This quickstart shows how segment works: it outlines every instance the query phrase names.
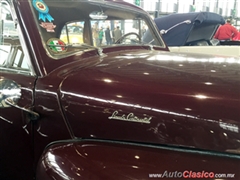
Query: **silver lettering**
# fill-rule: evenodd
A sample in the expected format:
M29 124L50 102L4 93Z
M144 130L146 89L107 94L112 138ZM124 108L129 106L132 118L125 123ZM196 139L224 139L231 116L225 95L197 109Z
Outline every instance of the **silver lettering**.
M141 123L145 123L150 124L150 119L151 121L152 117L148 117L140 118L136 116L132 113L120 115L119 116L118 111L114 111L110 117L108 117L108 119L112 119L125 121L136 122Z

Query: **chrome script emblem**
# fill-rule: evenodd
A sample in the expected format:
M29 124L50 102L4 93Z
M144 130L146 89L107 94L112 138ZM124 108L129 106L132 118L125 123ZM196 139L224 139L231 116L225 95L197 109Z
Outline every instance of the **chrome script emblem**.
M132 113L126 114L128 115L124 114L121 115L117 112L119 111L114 111L110 117L107 118L109 119L118 120L127 121L134 122L143 123L150 124L150 119L151 121L152 117L148 117L140 118L136 116Z

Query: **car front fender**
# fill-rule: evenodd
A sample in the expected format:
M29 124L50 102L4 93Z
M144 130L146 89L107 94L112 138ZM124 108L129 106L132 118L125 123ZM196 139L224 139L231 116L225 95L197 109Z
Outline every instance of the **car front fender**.
M60 180L67 179L71 180L82 179L106 180L115 179L113 180L127 179L131 180L159 178L175 178L182 179L201 178L199 179L221 177L221 180L226 180L231 176L235 178L240 177L239 167L240 161L240 156L232 154L228 154L194 150L177 147L161 146L157 146L123 142L96 140L70 140L68 141L56 142L48 146L40 159L37 169L37 180L51 180L49 179Z

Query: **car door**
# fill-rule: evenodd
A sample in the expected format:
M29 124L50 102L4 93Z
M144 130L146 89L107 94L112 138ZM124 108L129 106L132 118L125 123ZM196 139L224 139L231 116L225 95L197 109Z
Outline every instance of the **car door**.
M0 179L22 179L27 180L33 177L32 164L33 159L32 136L32 118L38 115L31 110L34 102L33 98L34 96L34 85L36 78L33 69L31 66L29 53L24 42L21 30L13 10L7 1L0 1L0 76Z

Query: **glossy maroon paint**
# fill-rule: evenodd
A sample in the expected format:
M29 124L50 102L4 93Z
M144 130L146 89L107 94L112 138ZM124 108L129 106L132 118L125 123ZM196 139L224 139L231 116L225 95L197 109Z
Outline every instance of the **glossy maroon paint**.
M124 143L104 141L78 140L80 141L66 142L60 142L48 147L41 158L41 163L37 170L38 178L48 180L53 179L57 180L66 179L102 179L109 180L114 179L119 180L124 179L128 180L151 179L219 179L223 180L239 178L239 170L240 166L239 159L229 156L225 156L221 154L213 154L204 152L174 149L170 147L165 147L143 146L139 144ZM223 164L220 168L219 164Z
M22 97L19 102L20 105L25 106L40 114L40 119L31 122L26 113L12 107L1 111L1 115L7 115L7 119L13 119L13 124L0 121L0 141L7 152L0 148L1 166L0 171L8 174L0 177L7 179L33 179L35 170L38 165L37 179L64 179L68 178L83 179L148 179L150 173L161 173L165 171L212 171L216 173L235 173L239 179L239 155L240 139L239 132L240 108L239 63L231 59L219 57L198 55L176 54L169 53L167 47L134 46L119 46L103 48L104 56L100 56L96 50L75 54L60 60L55 60L47 54L34 20L34 15L31 10L31 1L20 0L14 1L14 5L35 72L36 76L14 75L10 72L1 72L0 76L17 82L22 88ZM111 118L116 110L118 116L122 118L132 113L139 119L149 119L149 123L132 122ZM101 140L97 141L73 141L73 139L89 138ZM47 145L56 141L70 141L68 142L56 143L44 150ZM175 148L163 148L162 145L172 146ZM49 160L49 153L56 161ZM215 153L207 155L207 150ZM115 0L106 3L116 4ZM188 151L184 151L181 147L188 148ZM128 5L123 1L119 3ZM114 143L106 140L116 141ZM135 142L131 144L125 142Z
M33 172L28 170L30 169L21 167L32 167L33 159L32 160L33 154L33 146L32 142L33 140L32 136L33 134L32 129L32 125L29 118L27 114L20 110L13 107L7 108L0 108L0 116L7 120L0 119L0 140L1 144L0 153L0 179L19 179L17 178L28 179L33 177ZM0 71L0 81L6 79L10 79L16 82L23 87L22 92L22 97L19 101L19 105L23 105L27 107L31 107L32 105L34 84L35 78L31 77L27 77L19 74L16 76L11 73ZM13 170L17 172L21 171L21 175L12 172Z
M166 52L151 51L147 50L139 52L129 51L106 54L99 62L86 68L67 73L65 79L61 84L60 90L62 102L68 120L76 137L91 137L107 139L113 139L130 141L145 142L156 144L168 144L220 151L237 151L239 147L238 141L239 137L239 97L240 87L235 87L239 80L239 75L234 73L226 77L225 73L230 71L237 72L240 67L238 63L231 64L210 62L214 59L209 55L209 62L202 63L199 59L194 64L186 60L194 57L182 55L182 60L179 62L179 55ZM116 110L118 116L127 115L131 113L140 118L147 118L152 117L149 124L140 123L109 119ZM232 129L224 129L224 126L232 126ZM223 66L225 71L219 71ZM214 73L210 70L215 70L216 68L217 72ZM206 83L211 81L211 86ZM200 96L205 96L202 100ZM75 64L72 66L79 66Z

